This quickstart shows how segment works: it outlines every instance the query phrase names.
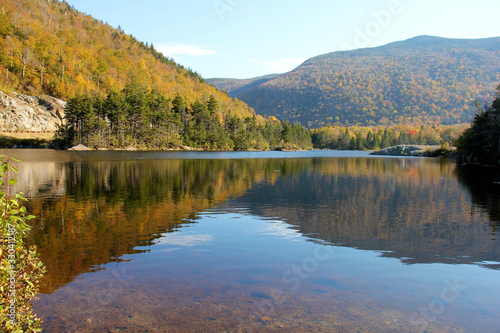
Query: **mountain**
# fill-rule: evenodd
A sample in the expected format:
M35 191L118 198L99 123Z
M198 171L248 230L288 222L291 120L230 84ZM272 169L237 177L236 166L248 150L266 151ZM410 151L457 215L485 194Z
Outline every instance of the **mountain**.
M221 109L241 117L252 117L256 114L247 104L232 98L208 84L196 73L176 63L156 50L153 45L139 41L131 35L126 34L121 28L116 29L106 24L80 12L66 3L55 0L2 0L0 7L0 90L11 94L15 92L30 95L49 95L65 100L84 94L105 96L111 92L119 92L131 84L142 87L148 91L152 90L172 99L178 94L189 104L199 101L206 102L213 95Z
M383 125L416 122L427 124L452 124L470 122L476 112L475 99L483 103L493 98L496 86L500 83L500 37L484 39L451 39L427 36L421 36L404 41L396 42L380 47L330 53L309 59L291 72L269 78L239 81L218 79L206 81L222 89L226 89L229 95L245 101L260 114L266 116L275 116L279 119L287 118L312 128L329 124L350 125Z

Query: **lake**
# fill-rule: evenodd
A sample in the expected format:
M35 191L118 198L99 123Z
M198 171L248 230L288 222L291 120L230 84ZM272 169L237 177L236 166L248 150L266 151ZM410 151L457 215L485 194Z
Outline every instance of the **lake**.
M43 329L47 332L497 332L500 325L500 176L495 169L468 169L443 159L374 157L362 152L327 151L218 153L184 152L72 152L41 150L4 150L0 152L20 159L17 191L23 191L29 199L28 210L37 216L28 242L36 244L47 269L34 310L44 320Z

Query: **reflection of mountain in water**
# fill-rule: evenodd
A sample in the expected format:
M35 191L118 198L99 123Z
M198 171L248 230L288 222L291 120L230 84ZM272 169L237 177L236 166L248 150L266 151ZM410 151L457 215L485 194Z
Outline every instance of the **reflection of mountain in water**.
M385 256L399 258L406 263L475 263L485 261L500 261L499 240L493 240L487 217L480 214L471 213L471 206L468 192L462 190L453 175L454 163L424 160L356 159L344 159L328 160L314 160L312 169L295 177L281 178L273 184L260 184L241 197L228 203L225 207L248 207L252 214L282 218L310 238L362 249L383 251ZM498 203L498 195L493 200Z
M303 159L174 160L96 161L79 162L63 161L48 163L23 163L18 191L28 192L30 199L30 212L37 216L36 225L30 236L30 242L37 244L42 258L48 269L41 292L50 293L82 273L92 271L111 261L123 260L124 255L138 252L137 246L146 246L156 242L162 233L173 232L196 219L198 213L213 207L245 208L253 214L285 220L310 238L363 249L384 251L386 256L393 256L410 263L500 261L498 241L492 241L491 230L487 216L471 212L470 196L458 183L454 176L455 164L421 159L339 158L309 158ZM35 179L40 188L30 187Z
M169 160L165 161L76 162L52 163L41 169L39 163L24 163L21 168L22 178L16 190L28 193L30 198L30 211L38 217L33 230L30 234L30 241L38 246L41 257L48 269L41 292L50 293L63 284L70 282L78 274L98 269L100 265L117 260L125 254L137 253L136 247L150 245L165 232L171 232L194 219L198 213L233 196L240 196L256 182L265 181L271 183L278 176L274 172L276 160ZM41 188L30 188L32 179L38 179Z

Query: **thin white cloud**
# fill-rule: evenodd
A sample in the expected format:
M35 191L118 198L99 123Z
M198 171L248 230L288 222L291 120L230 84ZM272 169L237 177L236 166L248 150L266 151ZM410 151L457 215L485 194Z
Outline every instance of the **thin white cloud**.
M294 69L308 59L300 58L282 58L284 59L270 60L250 59L249 62L254 63L265 65L268 69L274 73L283 73L288 72Z
M155 244L161 244L177 246L190 247L201 245L201 244L213 241L213 235L184 235L177 233L168 233L162 235L163 237L158 240Z
M276 222L268 225L267 225L265 229L261 231L262 234L267 235L271 235L280 237L284 239L291 239L300 238L303 234L296 230L291 228L288 224L281 222Z
M155 44L155 48L166 56L170 57L183 56L203 56L216 54L216 51L208 49L209 48L201 47L196 45L182 44L159 44L157 47Z

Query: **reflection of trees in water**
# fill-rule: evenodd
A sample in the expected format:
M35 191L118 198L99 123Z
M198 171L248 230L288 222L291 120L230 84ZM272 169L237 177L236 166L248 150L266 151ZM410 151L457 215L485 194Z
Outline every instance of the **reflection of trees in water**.
M229 205L247 205L253 214L272 217L280 217L311 238L356 248L383 251L385 256L399 258L406 263L470 263L500 259L500 244L492 239L487 219L479 214L471 214L469 197L467 191L462 190L453 175L455 164L448 161L413 159L344 159L328 160L318 159L308 171L289 179L279 179L272 185L263 184L255 187Z
M456 170L456 174L459 181L470 193L472 197L472 202L474 206L486 211L489 217L492 231L495 235L500 229L500 168L473 166L459 166Z
M42 258L48 269L42 292L51 292L81 273L97 269L101 265L119 259L121 255L139 252L136 247L150 245L165 232L172 231L195 219L197 214L232 197L240 196L256 182L274 182L278 175L274 170L284 168L281 160L171 160L163 161L82 162L68 163L58 163L54 169L59 171L60 181L44 180L43 192L31 189L30 210L38 217L30 241L36 243ZM28 173L31 165L25 164L25 168Z
M56 163L44 166L44 170L53 170L43 173L36 164L26 163L21 170L27 173L33 167L43 188L30 190L30 209L38 218L30 240L36 244L48 269L43 292L48 293L71 281L79 274L97 269L101 265L118 260L124 255L145 250L137 247L150 245L165 232L172 232L196 219L198 213L215 206L226 205L242 208L248 207L253 214L283 219L315 238L354 247L373 250L394 251L386 255L400 258L409 257L408 262L456 262L457 258L469 255L468 261L498 260L497 247L491 240L490 228L469 213L470 203L466 192L460 189L452 175L456 166L452 163L413 159L349 158L314 158L306 159L171 160L162 160ZM486 195L484 200L495 212L499 209L493 198Z

